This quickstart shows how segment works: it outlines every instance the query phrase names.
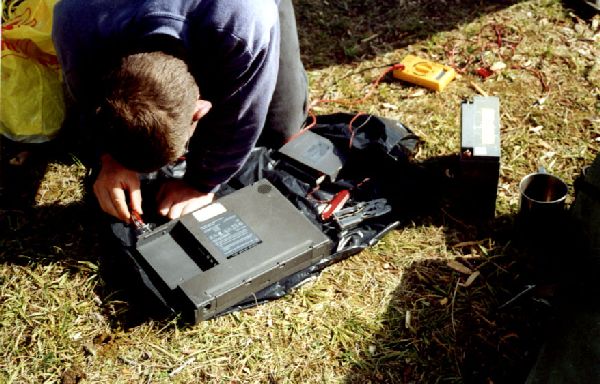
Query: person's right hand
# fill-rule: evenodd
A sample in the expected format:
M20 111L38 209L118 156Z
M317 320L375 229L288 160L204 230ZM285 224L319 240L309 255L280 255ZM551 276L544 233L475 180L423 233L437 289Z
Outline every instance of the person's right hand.
M98 176L93 185L93 189L100 206L103 211L125 222L129 222L131 218L131 214L127 202L126 193L129 193L129 199L132 209L142 214L142 202L139 177L137 173L124 167L109 155L104 153L101 158L101 168Z

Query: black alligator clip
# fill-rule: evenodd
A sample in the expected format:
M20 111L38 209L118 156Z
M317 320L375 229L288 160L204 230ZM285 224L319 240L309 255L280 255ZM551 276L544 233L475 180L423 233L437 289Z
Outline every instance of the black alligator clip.
M386 199L381 198L366 202L360 202L353 206L344 208L333 214L334 220L341 230L345 230L356 227L365 220L375 217L379 217L388 213L392 210L391 206L388 204Z

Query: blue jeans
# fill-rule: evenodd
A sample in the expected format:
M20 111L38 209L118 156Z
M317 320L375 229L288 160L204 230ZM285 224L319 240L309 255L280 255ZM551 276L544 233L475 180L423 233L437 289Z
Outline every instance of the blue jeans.
M300 57L300 51L294 11L291 0L281 0L279 8L281 39L280 48L279 71L275 89L268 113L266 122L257 145L276 149L283 145L288 138L301 129L306 119L308 99L308 82L305 70Z

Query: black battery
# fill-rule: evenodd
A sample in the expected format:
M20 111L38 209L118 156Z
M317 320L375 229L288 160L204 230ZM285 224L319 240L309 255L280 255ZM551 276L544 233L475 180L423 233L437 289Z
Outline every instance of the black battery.
M309 130L287 143L277 151L286 161L280 164L279 168L287 171L296 177L313 185L317 185L326 180L333 182L344 165L344 158L330 140Z
M490 96L475 96L472 101L466 101L461 104L461 144L459 160L458 179L461 192L460 202L465 216L474 218L487 219L494 218L500 170L501 147L500 138L500 127L499 98Z

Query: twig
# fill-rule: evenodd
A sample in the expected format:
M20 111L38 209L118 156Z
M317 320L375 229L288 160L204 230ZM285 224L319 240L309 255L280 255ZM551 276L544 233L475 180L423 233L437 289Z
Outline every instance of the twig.
M489 94L478 85L472 81L469 81L470 85L479 93L483 96L487 97L488 95Z
M169 377L172 377L176 375L181 372L184 368L195 361L195 357L192 357L188 359L182 364L178 367L174 369L170 374L169 372Z
M454 313L454 305L457 292L460 282L460 277L459 277L455 286L455 288L453 294L451 305L451 319L454 335L456 338L456 331Z
M454 248L458 248L471 246L476 245L480 245L489 239L481 239L483 240L471 241L466 241L457 243L451 246Z
M459 224L465 228L469 228L469 225L464 222L453 216L446 210L442 208L441 211L449 218L456 223Z
M499 305L498 309L502 309L511 304L524 295L536 287L537 286L532 284L530 285L526 285L525 289L524 289L509 300L500 306Z
M148 345L156 349L164 354L174 360L177 360L178 358L177 356L171 353L165 349L160 346L150 342L149 341Z

